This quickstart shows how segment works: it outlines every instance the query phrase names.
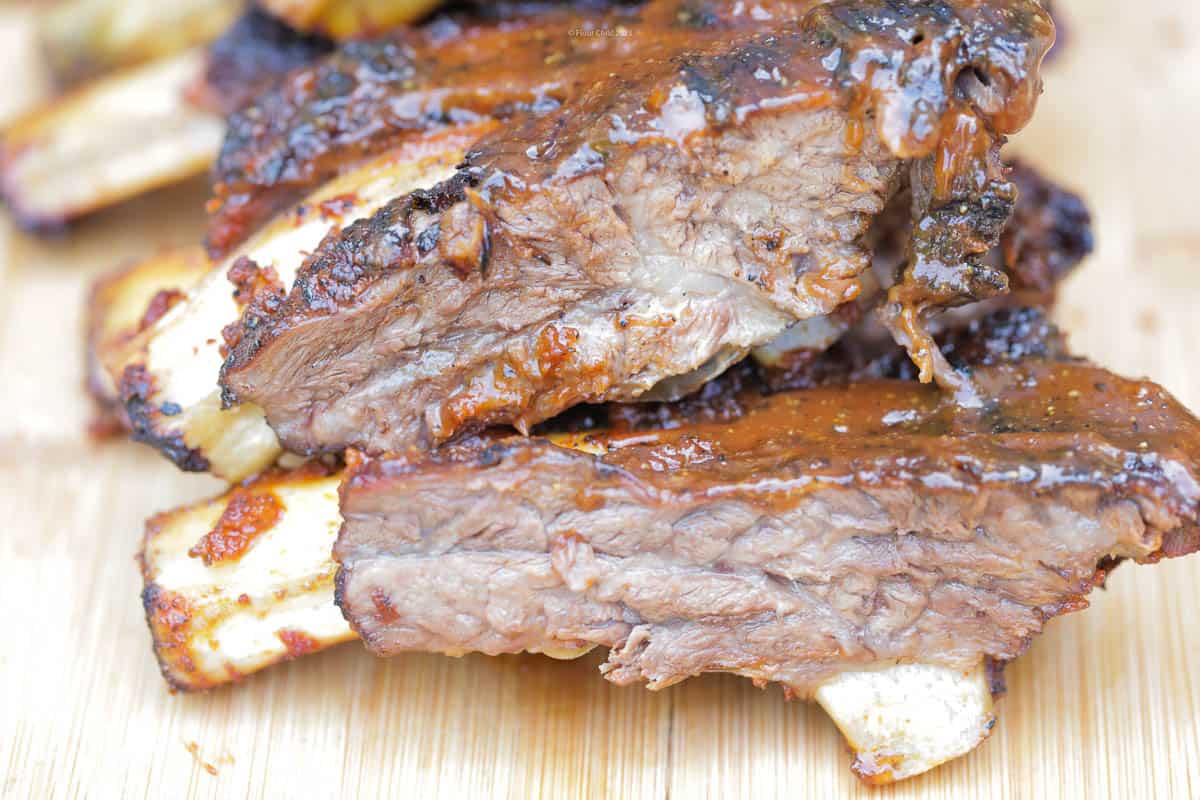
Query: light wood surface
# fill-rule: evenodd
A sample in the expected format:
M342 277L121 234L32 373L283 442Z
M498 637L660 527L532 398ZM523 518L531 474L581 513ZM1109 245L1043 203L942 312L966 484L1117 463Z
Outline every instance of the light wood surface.
M564 663L533 656L453 659L423 654L378 661L353 644L262 673L234 688L199 696L168 695L151 656L133 557L144 517L216 490L213 479L181 474L151 452L128 443L91 446L83 432L90 410L81 392L79 314L87 280L116 262L199 236L204 187L194 185L156 195L84 223L68 237L43 243L17 234L0 218L0 700L0 795L15 797L373 797L830 797L1200 798L1200 557L1151 567L1122 566L1086 612L1058 620L1008 672L1010 690L993 737L972 755L898 787L872 791L852 778L842 741L820 711L732 677L707 676L659 693L610 686L596 672L599 656ZM1069 50L1051 67L1039 118L1014 146L1051 174L1085 191L1096 215L1100 251L1066 288L1059 314L1078 350L1123 373L1153 377L1200 410L1200 210L1195 199L1200 180L1200 7L1187 0L1077 0L1063 3L1070 25ZM0 113L8 113L36 86L17 13L0 11L0 55L6 87Z

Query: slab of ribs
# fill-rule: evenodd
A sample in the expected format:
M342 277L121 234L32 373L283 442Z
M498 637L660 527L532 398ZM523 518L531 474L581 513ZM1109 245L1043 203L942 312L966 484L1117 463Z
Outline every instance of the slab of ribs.
M611 682L661 688L705 672L731 672L823 704L850 741L856 772L873 783L907 778L972 749L991 731L1002 670L1054 616L1077 610L1122 560L1148 563L1200 550L1200 423L1162 389L1074 358L1049 316L1059 282L1091 251L1091 221L1082 201L1000 150L1032 118L1055 25L1037 0L652 0L461 5L374 38L306 46L300 67L256 84L231 115L215 169L206 248L187 254L187 271L152 262L111 278L93 295L92 375L112 420L187 470L210 471L232 483L225 496L153 517L142 552L146 610L163 674L176 689L209 689L274 663L353 638L377 655L541 652L563 659L606 648L598 670ZM254 62L255 27L245 24L210 51L210 80L245 87L237 66ZM146 314L118 326L110 314L135 293Z

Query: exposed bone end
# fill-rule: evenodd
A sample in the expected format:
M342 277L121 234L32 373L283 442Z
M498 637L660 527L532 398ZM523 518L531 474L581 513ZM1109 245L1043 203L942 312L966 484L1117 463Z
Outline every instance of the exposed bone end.
M586 655L595 649L596 645L590 644L586 644L576 647L549 647L538 650L532 649L527 652L538 653L552 659L565 661L578 659Z
M113 372L113 365L119 362L128 343L143 325L148 325L168 310L173 303L208 270L208 262L201 247L164 250L147 259L124 266L99 278L91 287L86 310L86 371L88 388L102 415L97 424L114 432L129 426L119 406L118 375Z
M984 662L967 670L924 664L904 664L868 671L844 673L818 690L814 696L842 732L856 756L852 768L865 782L881 785L913 777L971 751L987 737L995 724L992 696Z
M202 75L205 56L200 48L106 76L34 110L6 129L0 153L0 191L19 222L30 229L52 228L145 192L204 172L215 158L225 132L222 119L188 105L184 90Z
M58 84L67 85L96 74L168 56L186 48L205 43L221 34L241 14L243 3L238 0L75 0L40 4L36 17L37 30L42 49Z
M154 646L165 679L175 688L187 691L205 689L233 681L262 668L355 638L332 599L336 566L330 554L341 523L336 492L340 478L319 465L308 465L293 473L269 475L246 484L217 499L158 515L148 522L141 560L144 580L143 600ZM228 521L236 497L252 502L267 497L280 513L256 530L241 553L207 563L196 548L223 518ZM252 529L244 518L233 522L243 531Z
M290 288L307 252L313 251L329 231L369 216L389 201L417 189L426 189L453 175L470 145L496 125L489 121L421 135L323 185L291 209L281 213L192 287L182 302L131 341L118 368L122 398L137 440L154 446L186 470L208 471L233 482L255 474L275 462L282 450L258 406L248 403L224 409L218 379L225 356L223 330L240 319L241 311L228 276L230 268L242 256L274 270L282 285Z

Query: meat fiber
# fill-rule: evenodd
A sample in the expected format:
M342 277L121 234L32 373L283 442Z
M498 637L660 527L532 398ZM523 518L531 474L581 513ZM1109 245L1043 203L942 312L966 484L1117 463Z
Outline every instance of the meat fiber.
M991 400L976 410L912 381L877 380L770 395L747 391L734 413L670 427L596 432L547 438L486 440L449 447L431 455L372 459L356 465L342 488L343 527L337 544L339 604L370 650L383 656L410 650L496 653L600 645L611 649L602 671L615 683L661 687L703 672L724 671L781 684L805 697L843 671L910 661L966 669L985 657L1004 662L1020 655L1050 617L1087 607L1086 596L1122 558L1150 562L1200 549L1200 423L1155 384L1120 378L1083 362L1038 356L1023 338L1007 361L1006 346L982 348L991 355L971 372Z

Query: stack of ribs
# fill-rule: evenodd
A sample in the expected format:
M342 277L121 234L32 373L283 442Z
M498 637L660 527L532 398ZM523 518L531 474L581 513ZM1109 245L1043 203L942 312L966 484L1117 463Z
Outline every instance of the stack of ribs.
M657 689L705 672L728 671L822 704L850 740L856 773L875 783L907 778L972 749L990 732L1003 669L1054 616L1086 607L1086 597L1123 559L1149 563L1200 550L1200 423L1157 385L1119 377L1071 355L1048 315L1058 282L1091 250L1090 218L1080 199L999 153L1033 113L1054 22L1036 0L704 0L499 4L453 12L311 59L233 112L216 167L207 246L144 264L102 283L93 302L93 385L117 424L187 470L210 471L232 483L226 496L151 518L142 551L145 607L163 675L178 690L209 689L271 664L356 637L374 654L538 652L565 659L603 646L605 679Z

